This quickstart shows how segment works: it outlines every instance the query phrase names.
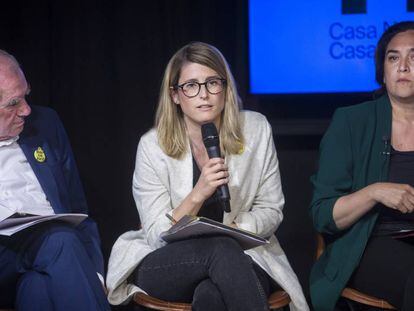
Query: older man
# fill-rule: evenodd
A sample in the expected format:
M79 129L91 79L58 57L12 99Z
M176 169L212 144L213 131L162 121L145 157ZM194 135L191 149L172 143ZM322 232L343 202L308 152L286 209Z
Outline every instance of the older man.
M87 205L68 140L62 125L54 111L43 107L30 107L25 98L30 90L22 70L14 57L0 50L0 215L7 216L30 214L45 215L64 213L87 213ZM13 307L18 310L110 310L101 281L103 273L103 262L98 233L95 223L88 218L75 227L59 222L46 222L17 233L10 237L0 236L0 307Z

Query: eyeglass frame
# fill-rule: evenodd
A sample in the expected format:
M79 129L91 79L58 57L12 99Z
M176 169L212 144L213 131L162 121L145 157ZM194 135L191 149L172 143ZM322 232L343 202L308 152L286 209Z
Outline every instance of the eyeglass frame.
M213 93L208 89L207 84L208 83L213 80L219 80L222 82L223 86L226 86L227 82L227 80L223 78L211 78L202 83L195 81L191 81L185 82L180 85L177 85L179 84L170 87L170 89L176 90L179 88L181 89L184 95L188 98L192 98L197 97L201 90L201 86L203 86L204 85L208 93L213 95L220 94L224 89L224 88L220 91L216 93ZM184 91L183 89L186 84L188 84L189 83L196 83L198 86L198 90L196 94L192 96L188 96Z

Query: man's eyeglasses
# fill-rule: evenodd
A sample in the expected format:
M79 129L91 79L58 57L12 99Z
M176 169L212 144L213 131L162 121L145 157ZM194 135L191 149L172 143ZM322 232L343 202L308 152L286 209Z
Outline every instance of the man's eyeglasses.
M176 85L172 87L175 91L176 90L180 87L184 95L190 98L192 98L198 95L200 91L202 85L204 85L205 86L207 91L211 94L217 94L223 91L224 88L226 84L226 80L221 78L213 78L208 80L203 83L196 82L194 81L190 82L186 82L180 85Z

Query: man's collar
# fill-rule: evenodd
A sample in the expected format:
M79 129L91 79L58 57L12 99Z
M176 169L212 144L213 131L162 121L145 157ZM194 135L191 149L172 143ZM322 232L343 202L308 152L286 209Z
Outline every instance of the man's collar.
M18 140L19 138L19 136L15 136L15 137L4 140L0 140L0 147L7 146L11 145L12 144Z

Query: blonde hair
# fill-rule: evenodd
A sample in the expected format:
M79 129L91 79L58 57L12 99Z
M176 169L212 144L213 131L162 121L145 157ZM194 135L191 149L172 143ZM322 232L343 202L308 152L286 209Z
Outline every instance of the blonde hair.
M240 111L242 103L238 94L235 82L228 65L224 57L218 49L208 44L200 42L193 42L179 49L170 60L166 68L161 86L160 95L155 120L155 125L157 132L159 143L163 151L168 155L179 160L187 152L188 144L188 139L182 110L180 106L174 103L171 94L171 87L177 86L180 76L180 72L183 65L189 62L201 64L212 69L217 72L220 77L226 80L225 95L225 104L222 112L219 132L221 149L224 154L239 154L243 149L244 139L241 128Z

